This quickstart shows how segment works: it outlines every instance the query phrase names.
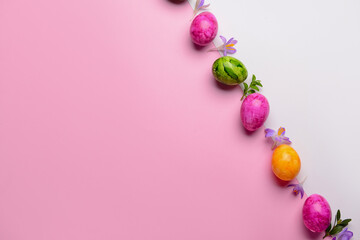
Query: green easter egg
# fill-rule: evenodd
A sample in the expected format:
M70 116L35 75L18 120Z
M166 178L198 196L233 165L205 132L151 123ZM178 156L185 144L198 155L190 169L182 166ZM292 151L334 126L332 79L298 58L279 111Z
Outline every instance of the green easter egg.
M247 69L246 68L242 62L235 58L227 56L223 56L225 57L218 58L214 63L212 67L213 76L214 76L216 80L227 85L237 85L245 81L248 75Z

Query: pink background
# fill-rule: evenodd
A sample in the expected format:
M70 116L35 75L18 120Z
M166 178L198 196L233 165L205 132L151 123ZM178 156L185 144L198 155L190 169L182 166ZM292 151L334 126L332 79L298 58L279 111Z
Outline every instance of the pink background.
M138 1L92 0L67 0L59 1L37 0L0 0L0 240L68 240L117 239L148 240L291 239L320 239L320 235L310 234L303 226L301 215L303 201L296 197L273 176L270 166L271 152L269 143L264 140L263 128L250 136L241 127L239 112L241 92L239 88L223 88L215 82L211 74L211 65L219 55L193 46L188 34L192 10L187 2L177 3L165 0Z

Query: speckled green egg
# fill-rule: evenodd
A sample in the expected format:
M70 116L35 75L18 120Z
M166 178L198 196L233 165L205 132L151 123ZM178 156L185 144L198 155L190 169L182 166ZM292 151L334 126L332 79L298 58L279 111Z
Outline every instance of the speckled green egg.
M246 68L242 62L235 58L228 56L223 56L225 57L218 58L214 63L212 67L213 76L214 76L216 80L224 84L229 85L237 85L245 81L248 75L247 69Z

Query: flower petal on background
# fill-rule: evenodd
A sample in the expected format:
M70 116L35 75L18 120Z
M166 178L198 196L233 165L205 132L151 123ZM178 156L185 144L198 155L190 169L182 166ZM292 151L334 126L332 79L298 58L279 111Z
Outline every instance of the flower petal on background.
M290 184L286 187L293 187L293 190L292 190L295 195L298 195L300 192L301 198L302 199L304 195L304 190L301 183L298 184Z
M199 6L197 7L202 7L204 5L204 1L206 0L200 0Z
M353 232L349 231L348 232L348 228L346 228L342 230L339 234L337 238L339 240L350 240L353 236Z
M266 129L265 130L265 137L271 137L275 135L277 133L273 130L268 128Z
M232 44L231 43L234 39L235 38L231 38L226 42L226 45Z
M236 49L231 47L227 48L226 47L226 51L231 54L232 54L236 53Z
M286 144L288 144L292 143L288 137L283 137L282 141Z
M227 42L225 37L221 36L220 37L222 40L225 45L226 43Z
M208 5L204 5L199 8L202 10L207 8L211 5L210 4L206 4Z
M236 44L239 42L236 40L232 40L231 44L235 45Z

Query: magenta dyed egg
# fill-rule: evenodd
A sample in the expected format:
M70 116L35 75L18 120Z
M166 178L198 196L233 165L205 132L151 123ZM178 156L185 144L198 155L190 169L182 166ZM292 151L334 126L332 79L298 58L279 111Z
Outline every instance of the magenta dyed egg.
M321 232L325 231L331 222L331 209L326 199L320 195L316 194L314 194L309 197L306 200L303 207L303 220L305 225L310 231L315 232Z
M208 12L204 12L196 16L192 22L190 29L190 34L193 42L198 45L203 46L205 46L212 42L216 36L218 31L218 24L216 18L212 13Z
M249 131L254 131L261 127L263 125L267 118L269 114L270 108L269 104L266 98L262 95L258 93L254 93L246 97L242 104L240 112L241 118L242 123L245 129Z

